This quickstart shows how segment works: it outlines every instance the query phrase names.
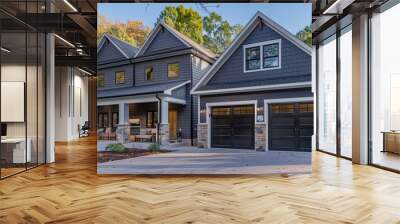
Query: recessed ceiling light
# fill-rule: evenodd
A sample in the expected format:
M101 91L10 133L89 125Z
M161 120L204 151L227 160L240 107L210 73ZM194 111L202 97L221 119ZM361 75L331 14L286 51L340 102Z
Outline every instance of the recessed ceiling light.
M78 12L78 10L67 0L63 0L65 4L67 4L74 12Z
M68 45L73 48L75 48L75 44L74 46L73 44L62 37L56 34L53 35Z
M7 53L10 53L12 51L6 48L2 47L0 48L2 52L3 51Z

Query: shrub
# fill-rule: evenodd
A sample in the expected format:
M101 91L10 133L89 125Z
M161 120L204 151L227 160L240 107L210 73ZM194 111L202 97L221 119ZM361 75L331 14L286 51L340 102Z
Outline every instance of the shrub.
M158 152L160 149L160 145L155 143L153 143L148 146L148 150L151 152Z
M106 151L119 152L125 152L127 149L120 143L113 143L108 145L107 145L106 149L108 150Z

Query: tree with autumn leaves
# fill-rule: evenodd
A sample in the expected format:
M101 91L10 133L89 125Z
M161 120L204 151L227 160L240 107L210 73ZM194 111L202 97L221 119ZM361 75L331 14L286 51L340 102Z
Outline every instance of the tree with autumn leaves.
M104 34L104 33L108 33L114 36L131 44L136 47L142 46L144 42L151 30L151 28L144 25L142 21L138 21L130 20L125 23L109 21L105 16L101 15L98 17L97 38L98 43Z
M221 54L231 43L235 37L244 28L239 24L232 25L218 14L212 11L208 16L202 17L199 12L196 11L191 8L187 8L182 5L177 6L168 6L159 14L158 21L162 20L167 24L206 48L217 54ZM125 23L109 21L105 16L100 15L98 19L98 40L106 32L137 47L141 47L151 30L149 27L145 26L142 21L136 21L130 20ZM311 45L311 31L310 27L306 27L295 35L305 42Z

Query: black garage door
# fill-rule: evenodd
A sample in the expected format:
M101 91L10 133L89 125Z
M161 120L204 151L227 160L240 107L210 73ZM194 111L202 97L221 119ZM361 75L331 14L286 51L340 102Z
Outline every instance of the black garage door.
M254 105L242 105L240 106L233 106L213 107L211 111L211 146L218 148L231 148L254 149L254 124L255 122Z
M313 103L286 103L284 104L275 104L269 105L269 128L268 132L269 138L269 150L301 151L311 151L311 139L313 132Z

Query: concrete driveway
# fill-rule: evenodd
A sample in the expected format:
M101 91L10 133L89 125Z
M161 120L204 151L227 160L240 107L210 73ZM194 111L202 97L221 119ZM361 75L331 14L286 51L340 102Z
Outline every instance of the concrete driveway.
M290 152L276 151L260 152L251 150L229 149L204 149L189 147L176 147L173 152L139 157L103 163L98 163L97 170L99 174L254 174L259 175L272 174L311 173L311 152Z

